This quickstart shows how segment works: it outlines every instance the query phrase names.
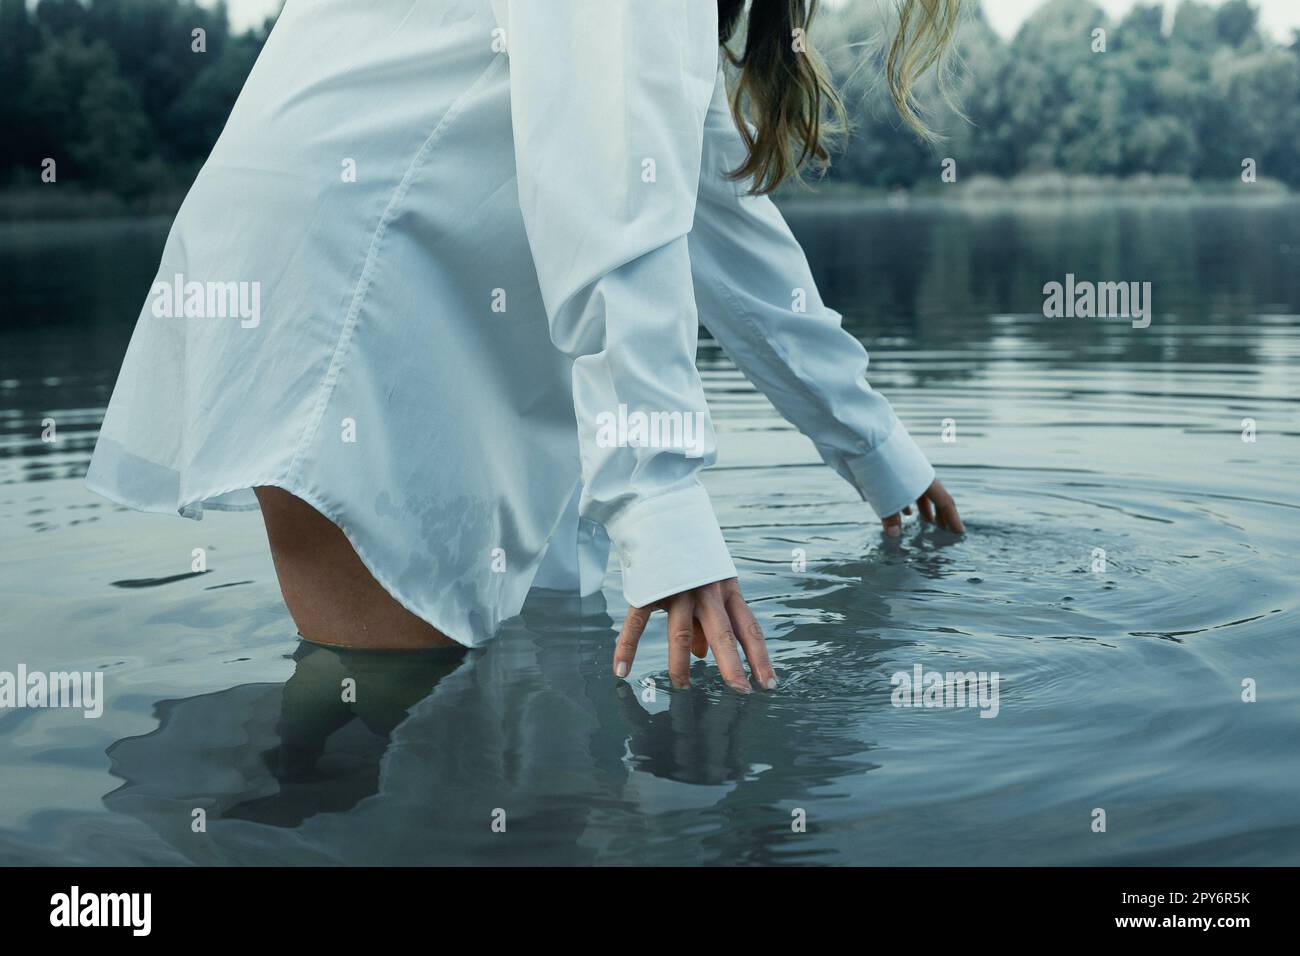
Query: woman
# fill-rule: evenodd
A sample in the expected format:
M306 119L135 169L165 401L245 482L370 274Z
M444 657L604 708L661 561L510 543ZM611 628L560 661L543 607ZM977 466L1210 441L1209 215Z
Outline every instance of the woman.
M132 508L200 517L204 509L261 508L285 601L303 637L319 643L390 650L488 641L534 586L598 590L610 545L618 556L630 605L612 667L623 678L652 608L668 611L671 679L686 684L690 653L711 650L728 685L747 693L738 642L760 687L777 681L698 472L714 460L713 436L694 359L698 320L895 533L914 502L924 518L961 531L956 507L887 403L865 383L866 354L820 299L803 254L766 194L807 158L825 159L821 110L838 102L801 34L811 14L804 0L760 0L750 15L736 98L753 126L732 119L718 49L738 25L742 2L693 0L289 0L168 237L157 280L138 323L87 475L91 488ZM913 123L909 86L948 42L958 0L908 0L888 71L896 101ZM610 422L652 422L626 432Z

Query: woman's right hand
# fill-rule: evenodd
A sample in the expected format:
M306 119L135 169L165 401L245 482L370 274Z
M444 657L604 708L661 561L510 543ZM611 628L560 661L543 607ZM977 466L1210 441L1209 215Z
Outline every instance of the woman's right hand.
M753 691L740 660L737 645L743 648L753 677L761 687L770 690L777 686L777 679L768 655L762 630L743 598L736 577L670 596L648 607L629 609L616 646L613 666L616 677L625 678L630 672L640 638L652 613L661 609L668 613L669 676L675 687L689 687L690 653L703 658L711 648L723 680L740 694Z

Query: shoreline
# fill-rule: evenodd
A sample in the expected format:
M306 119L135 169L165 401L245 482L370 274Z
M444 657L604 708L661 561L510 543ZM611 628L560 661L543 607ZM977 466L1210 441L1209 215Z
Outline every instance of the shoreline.
M188 190L166 190L129 200L104 191L86 191L73 187L60 188L52 185L43 187L27 187L0 189L0 222L51 221L83 221L122 218L136 219L157 216L175 216Z
M1149 203L1231 201L1236 202L1280 201L1300 196L1280 181L1267 179L1248 184L1236 179L1221 181L1195 181L1177 177L1138 176L1125 179L1057 174L1041 174L1004 179L979 175L952 185L928 184L922 188L890 189L829 181L784 188L772 195L781 208L803 208L845 203L905 208L912 204L966 206L1032 203ZM129 201L105 192L84 192L68 187L56 191L27 187L0 191L0 224L72 222L175 217L187 191L166 191Z
M871 199L900 203L920 200L957 203L1021 201L1220 199L1275 199L1298 195L1280 180L1262 178L1253 183L1245 183L1237 178L1222 180L1194 180L1179 176L1142 175L1124 178L1056 173L1039 173L1003 178L979 174L953 184L929 183L917 187L892 189L831 181L816 182L808 188L796 186L780 190L773 197L781 204Z

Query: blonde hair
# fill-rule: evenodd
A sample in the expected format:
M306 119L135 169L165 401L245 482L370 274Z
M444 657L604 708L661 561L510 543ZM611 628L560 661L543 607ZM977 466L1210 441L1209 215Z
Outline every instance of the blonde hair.
M942 138L923 121L914 93L916 82L933 67L942 81L941 63L953 40L962 6L961 0L901 0L898 4L898 29L886 57L886 78L891 99L905 123L927 141L934 142Z
M747 151L745 161L730 174L735 180L751 179L751 194L768 194L788 179L800 179L800 169L811 160L826 166L830 159L830 143L847 129L845 108L826 65L811 44L809 33L818 9L818 0L751 0L743 50L736 54L726 46L736 32L746 0L719 0L719 40L738 73L731 100L731 109ZM886 81L891 99L905 124L929 142L940 137L923 121L914 90L924 73L939 66L954 36L963 0L897 0L898 28L885 58Z

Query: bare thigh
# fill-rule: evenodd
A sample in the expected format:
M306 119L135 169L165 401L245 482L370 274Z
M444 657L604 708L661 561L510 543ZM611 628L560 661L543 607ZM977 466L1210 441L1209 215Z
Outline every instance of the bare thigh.
M457 645L454 641L399 604L370 574L341 530L309 504L278 487L255 487L258 497L282 594L300 634L312 642L355 648L405 650Z

